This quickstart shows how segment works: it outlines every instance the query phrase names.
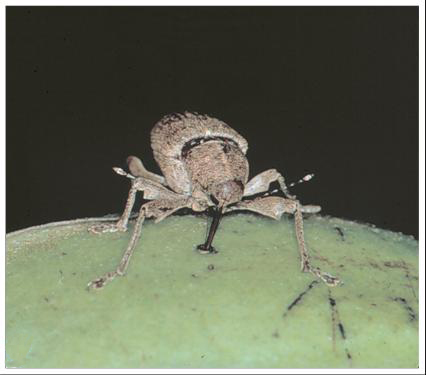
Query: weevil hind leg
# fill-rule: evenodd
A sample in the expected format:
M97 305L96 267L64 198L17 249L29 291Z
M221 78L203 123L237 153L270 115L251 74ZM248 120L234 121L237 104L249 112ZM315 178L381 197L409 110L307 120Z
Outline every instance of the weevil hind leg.
M311 213L319 212L321 208L318 206L302 206L297 200L291 199L287 199L275 196L271 196L269 197L262 197L251 200L242 201L236 205L227 209L227 212L239 210L249 210L274 219L279 220L284 213L293 214L295 219L295 228L299 251L301 259L301 268L302 272L310 272L321 279L329 286L337 286L341 281L336 277L322 271L318 268L311 265L309 256L304 237L303 219L302 212Z
M132 185L129 191L128 197L125 206L125 208L119 220L115 223L106 223L96 224L89 227L88 231L94 234L98 234L110 232L123 231L121 232L127 231L128 222L132 209L134 205L136 194L138 190L138 185L134 182L137 180L132 180Z

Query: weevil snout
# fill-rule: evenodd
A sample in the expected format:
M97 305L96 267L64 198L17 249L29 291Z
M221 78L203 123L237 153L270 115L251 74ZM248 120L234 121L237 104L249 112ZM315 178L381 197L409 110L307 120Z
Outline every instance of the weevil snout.
M240 180L234 179L215 183L210 186L209 191L211 199L216 206L214 210L214 216L209 231L208 236L205 243L197 246L199 252L204 254L208 253L213 254L217 252L212 245L212 242L214 237L223 213L223 208L228 205L241 201L243 195L244 187L243 183Z
M214 203L219 207L223 207L241 201L243 194L244 190L244 186L242 182L238 180L227 180L227 181L214 184L210 189L211 196Z

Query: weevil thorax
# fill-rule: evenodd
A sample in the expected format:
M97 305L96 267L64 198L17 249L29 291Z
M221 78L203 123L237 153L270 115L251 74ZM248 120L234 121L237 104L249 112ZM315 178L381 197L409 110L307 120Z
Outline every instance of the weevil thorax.
M206 196L219 206L224 206L241 200L244 188L248 178L249 166L245 156L248 146L246 140L227 124L217 119L195 113L186 112L182 114L174 113L166 116L155 125L151 134L151 142L155 159L160 167L169 186L176 192L194 196Z

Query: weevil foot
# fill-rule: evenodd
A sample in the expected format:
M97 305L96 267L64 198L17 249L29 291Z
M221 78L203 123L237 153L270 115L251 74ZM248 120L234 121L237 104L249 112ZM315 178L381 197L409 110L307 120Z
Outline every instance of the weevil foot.
M335 277L329 274L325 273L324 272L321 279L329 286L331 286L333 287L338 285L341 284L341 280L337 277Z
M88 283L87 288L87 290L96 289L102 289L105 284L106 280L103 278L98 278Z
M304 272L311 272L311 267L309 261L306 259L305 258L302 262L301 267L301 271Z
M110 272L101 277L96 279L88 283L87 288L87 290L98 290L103 288L107 283L111 281L118 275L117 272Z
M333 276L332 275L325 272L323 272L318 268L311 268L309 271L319 278L327 285L331 287L337 286L337 285L341 284L341 280L337 277Z
M201 244L197 246L198 252L201 254L216 254L219 252L212 246L208 247L204 244Z
M105 223L101 224L91 225L88 229L89 232L94 234L109 233L120 231L122 232L127 231L127 227L118 223Z

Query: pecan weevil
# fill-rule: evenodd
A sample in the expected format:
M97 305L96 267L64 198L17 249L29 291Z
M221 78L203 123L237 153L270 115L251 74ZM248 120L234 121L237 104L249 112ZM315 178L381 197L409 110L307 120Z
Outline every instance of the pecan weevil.
M222 215L228 212L239 210L249 210L277 220L285 213L293 214L295 219L295 229L301 260L301 268L303 272L310 272L324 281L327 285L334 286L340 283L339 279L311 265L304 239L302 213L317 213L322 209L318 206L301 205L294 195L290 194L283 177L276 169L269 169L248 180L249 166L245 155L248 148L247 141L231 127L218 119L196 113L186 112L167 115L157 122L151 132L151 141L154 157L164 176L147 171L139 158L130 155L127 159L130 174L119 168L113 168L116 173L127 177L132 181L124 212L115 224L99 224L89 227L89 232L96 233L126 231L137 191L143 191L143 198L149 201L141 206L136 221L131 239L116 270L88 283L88 289L99 289L114 278L125 274L131 256L139 239L141 228L145 218L154 218L157 223L181 208L189 208L198 213L212 208L215 214L205 243L198 246L199 253L215 253L212 243ZM267 195L272 182L277 182L284 197ZM263 197L258 194L267 193Z

